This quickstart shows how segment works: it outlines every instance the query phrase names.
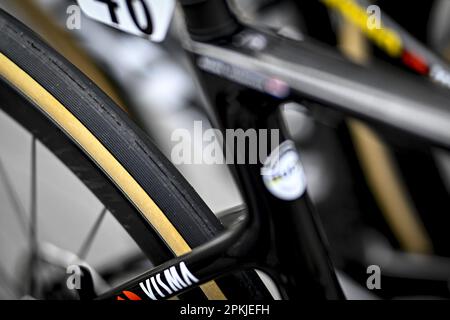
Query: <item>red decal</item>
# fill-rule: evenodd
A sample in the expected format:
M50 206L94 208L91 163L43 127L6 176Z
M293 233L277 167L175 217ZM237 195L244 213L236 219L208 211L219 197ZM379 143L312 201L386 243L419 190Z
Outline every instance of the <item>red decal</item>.
M125 295L126 299L118 295L116 299L120 301L129 300L135 301L142 300L140 297L132 292L128 291L122 291L122 294Z
M140 297L132 292L128 291L123 291L123 294L130 300L143 300Z
M413 53L406 51L403 52L402 59L403 63L422 75L425 75L429 73L429 65L428 67L426 60L421 57Z

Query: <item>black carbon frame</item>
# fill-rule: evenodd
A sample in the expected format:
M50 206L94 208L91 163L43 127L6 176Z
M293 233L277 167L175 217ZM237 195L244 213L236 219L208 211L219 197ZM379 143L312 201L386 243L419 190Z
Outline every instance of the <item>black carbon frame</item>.
M351 116L387 129L396 131L445 149L450 148L450 93L423 80L385 66L376 66L369 69L354 65L328 49L312 43L292 41L266 31L259 30L239 23L237 28L228 26L217 40L205 36L207 30L214 30L208 20L208 28L201 36L209 42L189 41L184 45L191 58L204 92L210 103L210 113L217 127L231 129L280 129L282 142L289 139L280 112L280 104L287 101L300 101L303 105L318 108L329 108L347 116ZM195 249L190 253L174 259L103 295L98 299L114 299L124 291L140 292L139 296L144 297L140 284L151 278L155 281L171 268L180 268L180 264L185 264L198 281L170 293L164 291L165 299L234 271L245 269L259 269L269 274L277 284L283 297L290 299L344 299L343 294L328 254L327 244L319 222L307 194L294 201L283 201L273 196L264 185L260 173L261 165L242 164L232 166L248 208L248 214L245 220L212 241ZM265 89L246 82L250 76L263 82L275 79L289 86L289 92L278 97ZM243 36L264 38L264 46L256 48L235 40ZM215 72L202 67L201 59L209 59L221 67ZM208 2L212 0L182 1L191 4ZM244 75L242 79L236 79L236 74ZM196 20L196 32L200 28Z

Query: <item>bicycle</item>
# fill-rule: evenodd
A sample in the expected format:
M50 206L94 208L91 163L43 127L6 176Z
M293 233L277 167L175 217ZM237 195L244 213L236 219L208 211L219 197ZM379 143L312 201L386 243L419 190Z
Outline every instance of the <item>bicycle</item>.
M239 21L224 1L179 1L183 9L189 35L185 44L203 88L212 104L212 114L221 128L242 129L276 129L281 131L280 160L284 160L284 172L276 161L263 168L276 172L271 176L261 175L261 164L241 164L233 166L248 208L247 218L225 231L217 219L176 170L158 151L135 124L91 82L27 29L7 14L1 12L0 63L2 110L31 132L31 224L29 232L31 253L29 263L31 272L26 295L36 296L38 281L32 277L35 262L44 258L38 243L34 223L37 219L36 168L37 141L43 144L73 172L104 205L100 218L107 209L130 234L155 267L130 281L100 294L80 290L80 297L121 300L160 299L182 294L200 295L215 299L238 296L267 299L270 295L253 270L263 270L276 282L283 297L292 299L307 298L342 299L344 295L329 257L325 238L304 187L301 163L280 116L279 104L284 101L299 101L313 109L325 106L367 122L448 149L450 133L450 115L446 108L448 93L440 88L407 77L400 73L363 69L316 45L296 41L246 25ZM93 288L89 277L91 272L84 268L83 287ZM277 179L292 193L278 190L272 183ZM149 23L146 28L139 28L143 33L153 34ZM294 176L297 183L292 186L284 180ZM233 272L238 274L231 277L221 278ZM130 15L138 27L136 15ZM192 289L199 286L203 292Z

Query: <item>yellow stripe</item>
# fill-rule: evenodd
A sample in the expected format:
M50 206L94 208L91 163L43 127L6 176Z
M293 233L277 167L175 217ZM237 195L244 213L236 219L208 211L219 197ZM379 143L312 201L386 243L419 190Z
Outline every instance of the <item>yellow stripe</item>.
M37 82L4 55L0 53L0 74L21 91L34 102L70 136L81 146L110 177L128 197L138 209L154 227L174 253L178 256L182 255L192 250L173 225L149 196L127 171L84 125L77 119L57 100ZM202 289L209 299L225 299L225 297L215 282L211 282L202 286Z
M403 51L403 43L401 37L392 29L388 28L381 23L380 28L369 28L367 23L370 16L366 11L366 9L362 8L358 3L353 0L321 0L326 6L337 11L345 18L360 29L364 34L383 50L391 56L394 57L399 57Z

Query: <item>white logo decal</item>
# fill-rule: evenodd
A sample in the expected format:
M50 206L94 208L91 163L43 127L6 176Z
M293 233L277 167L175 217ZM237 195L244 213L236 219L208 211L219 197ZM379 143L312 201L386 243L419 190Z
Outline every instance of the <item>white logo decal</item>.
M261 170L261 174L265 185L270 192L275 196L283 200L290 201L300 198L306 190L306 179L303 167L300 161L298 153L293 142L288 140L284 142L274 150L266 160Z
M279 79L270 77L263 74L226 63L220 60L204 56L198 59L198 66L202 69L208 72L233 81L254 89L271 95L277 98L286 98L290 93L290 88L287 83Z
M154 300L158 300L158 298L165 298L166 294L170 295L194 284L200 282L189 270L184 262L181 262L179 266L179 270L174 266L150 278L139 284L142 290L150 299ZM164 278L161 278L163 274Z
M85 14L91 18L119 29L125 32L141 36L148 37L150 40L158 42L163 40L167 33L175 7L175 0L78 0L79 5Z

